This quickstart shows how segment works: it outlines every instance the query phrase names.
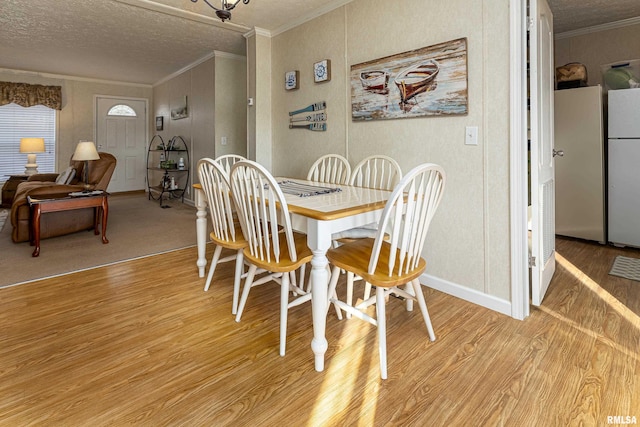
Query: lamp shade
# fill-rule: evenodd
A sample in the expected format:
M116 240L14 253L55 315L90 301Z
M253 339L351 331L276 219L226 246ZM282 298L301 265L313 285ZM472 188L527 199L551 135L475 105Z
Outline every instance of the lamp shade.
M100 158L96 148L94 142L88 141L82 141L78 143L78 144L72 157L72 160L76 161L80 161L97 160Z
M45 152L45 145L44 138L21 138L20 143L20 153L40 153Z

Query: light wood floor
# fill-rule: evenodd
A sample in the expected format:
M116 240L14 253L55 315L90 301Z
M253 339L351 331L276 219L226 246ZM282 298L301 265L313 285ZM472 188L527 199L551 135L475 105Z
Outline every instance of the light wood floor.
M325 373L314 372L310 343L312 336L309 304L294 308L290 313L286 357L278 356L278 292L274 284L253 289L241 323L236 323L230 313L232 264L220 268L210 292L202 292L204 280L197 277L194 248L0 290L0 424L11 426L36 425L94 426L109 425L306 426L339 425L494 426L531 426L608 425L607 416L640 416L640 283L607 275L615 254L640 257L640 253L558 238L558 270L542 307L533 309L530 318L521 322L430 289L424 290L438 340L430 342L418 311L408 314L398 300L390 301L388 316L388 380L380 381L375 330L357 319L338 321L331 310L327 326L328 348Z

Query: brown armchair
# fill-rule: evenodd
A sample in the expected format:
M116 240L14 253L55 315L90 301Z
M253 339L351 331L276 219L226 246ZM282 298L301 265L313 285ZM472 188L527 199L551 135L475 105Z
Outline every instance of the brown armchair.
M30 211L26 196L45 196L49 194L57 194L84 190L84 185L82 180L85 161L71 161L70 165L75 169L75 176L69 184L59 184L55 182L59 174L36 174L29 177L28 181L18 184L11 210L11 223L13 227L12 239L15 243L29 241ZM56 212L52 212L42 216L41 223L41 238L53 237L88 229L94 229L94 212L93 207L79 210ZM88 181L92 189L106 191L112 175L116 166L116 159L112 154L100 152L100 160L89 161L89 174Z

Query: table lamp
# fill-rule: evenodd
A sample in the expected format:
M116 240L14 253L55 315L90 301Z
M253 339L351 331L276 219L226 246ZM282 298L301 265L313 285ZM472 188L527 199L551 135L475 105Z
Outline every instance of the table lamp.
M20 143L20 153L27 153L27 163L25 166L25 175L32 175L38 173L36 161L36 153L41 153L45 152L45 145L44 138L21 138Z
M83 176L85 192L90 191L89 178L89 160L96 160L100 159L100 157L95 146L94 142L88 141L80 141L78 144L72 157L72 160L77 161L84 161Z

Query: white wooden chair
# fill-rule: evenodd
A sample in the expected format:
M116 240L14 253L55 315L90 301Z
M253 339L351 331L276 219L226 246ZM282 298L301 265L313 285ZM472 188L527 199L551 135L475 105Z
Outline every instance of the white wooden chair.
M386 344L386 324L385 301L386 296L392 293L407 299L407 309L411 311L413 300L418 301L431 342L435 340L435 336L419 281L419 276L425 271L426 263L421 256L430 222L442 197L446 180L444 171L440 166L427 163L412 169L397 185L386 205L381 217L375 239L359 239L329 250L327 256L333 268L329 289L330 301L349 313L378 327L378 334L381 377L387 379ZM354 306L335 299L335 290L341 268L360 276L376 288L376 295ZM376 305L377 314L375 318L361 311L372 304ZM402 284L407 284L406 291L400 288Z
M350 185L378 189L393 190L395 186L402 178L402 172L399 164L393 158L383 155L374 155L366 158L359 162L353 169L351 173Z
M308 172L307 179L313 181L334 184L348 184L351 176L351 168L347 159L337 154L329 154L321 157L314 162Z
M224 169L228 176L230 172L231 166L237 162L242 160L246 160L246 158L240 155L234 154L229 154L220 156L215 159Z
M228 175L218 162L209 158L203 158L198 161L197 168L199 180L207 200L209 213L212 223L211 239L216 245L205 284L204 291L208 291L216 268L219 263L236 260L233 294L232 313L236 315L240 288L240 283L243 273L244 258L243 249L248 246L238 222L234 221L233 212L234 208L230 190ZM223 248L234 250L234 254L221 259L220 256Z
M311 260L312 254L306 244L306 235L293 232L287 202L275 179L264 167L254 162L246 160L235 163L232 167L230 177L232 192L242 230L248 245L244 250L244 259L250 264L235 320L240 321L251 288L273 280L280 284L280 355L284 357L286 344L287 313L290 308L311 300L311 293L296 286L290 278L296 270ZM254 279L258 267L272 273L255 281ZM290 291L296 297L289 302Z
M402 173L400 165L393 158L383 155L372 155L360 161L354 168L351 174L350 185L376 189L393 190L402 178ZM355 239L362 238L375 238L377 231L377 223L365 225L365 226L343 231L332 236L333 240L342 243ZM352 304L353 284L355 280L360 280L360 277L355 277L353 273L347 271L347 303ZM364 294L364 299L368 299L370 295L371 285L366 282Z

